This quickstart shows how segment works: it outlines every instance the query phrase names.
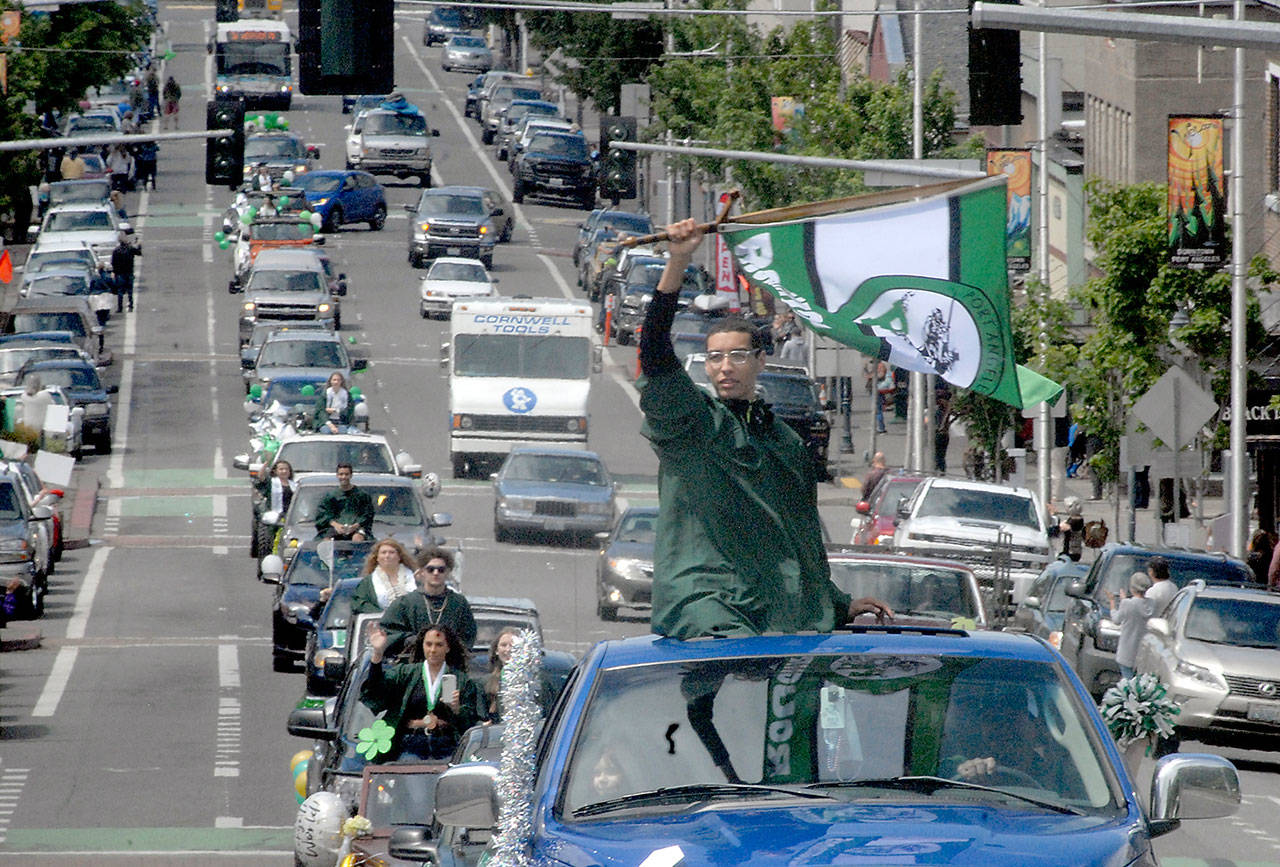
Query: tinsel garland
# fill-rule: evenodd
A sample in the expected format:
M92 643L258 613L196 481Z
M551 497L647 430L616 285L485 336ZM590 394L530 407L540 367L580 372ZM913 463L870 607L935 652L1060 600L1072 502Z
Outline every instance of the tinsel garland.
M488 863L494 867L518 867L526 863L526 850L532 835L532 794L535 775L536 740L542 721L542 713L538 698L542 669L542 651L538 636L532 630L526 630L514 638L511 657L502 670L499 698L504 727L503 744L497 781L497 790L500 804L498 829L493 839L492 855Z
M1156 735L1168 737L1174 733L1173 719L1181 709L1167 697L1167 690L1158 677L1149 673L1142 673L1120 681L1105 692L1099 707L1110 732L1122 749L1141 739L1153 740Z

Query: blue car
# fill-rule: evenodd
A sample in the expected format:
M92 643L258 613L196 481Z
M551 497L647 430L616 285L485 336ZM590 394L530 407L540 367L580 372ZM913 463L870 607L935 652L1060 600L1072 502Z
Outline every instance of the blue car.
M341 581L359 576L374 542L333 541L331 549L316 540L309 540L300 546L286 567L278 555L268 554L261 562L261 577L264 582L276 585L272 619L272 646L273 668L277 671L292 671L295 663L304 659L308 633L314 629L320 606L319 591Z
M507 541L514 533L532 531L582 542L593 541L596 533L608 532L612 527L616 513L616 486L602 460L593 452L557 447L517 446L511 451L494 477L494 533L496 542Z
M307 638L305 657L306 691L309 695L329 695L335 693L340 684L324 676L324 661L330 658L345 660L348 629L354 618L351 609L354 592L363 579L359 577L343 579L334 584L331 594L313 623Z
M24 388L28 378L38 378L43 387L56 385L62 388L71 406L84 408L82 434L84 442L93 445L99 454L109 454L112 448L112 435L111 426L112 406L109 395L117 393L117 386L103 386L95 366L88 361L71 359L32 362L19 369L15 385Z
M379 231L385 226L387 211L385 192L374 176L366 172L353 170L321 170L307 173L294 182L294 186L303 189L309 209L321 216L325 232L336 232L343 224L365 222L372 231Z
M1155 865L1151 839L1174 829L1182 819L1222 817L1239 808L1239 781L1234 765L1217 755L1175 754L1156 763L1149 812L1144 810L1115 741L1083 686L1052 647L1028 635L872 624L834 633L679 641L653 636L602 642L587 653L538 739L526 837L515 841L522 863L577 865L679 864L683 867L792 864ZM437 783L436 822L475 829L497 827L497 766L485 763L452 767ZM390 855L412 861L432 842L430 828L392 837Z

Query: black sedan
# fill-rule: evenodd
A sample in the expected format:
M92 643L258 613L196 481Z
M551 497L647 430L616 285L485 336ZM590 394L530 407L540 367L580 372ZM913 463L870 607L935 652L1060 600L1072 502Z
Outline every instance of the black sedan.
M272 625L272 648L273 668L277 671L292 671L296 663L304 659L308 635L315 627L320 591L342 580L358 576L374 543L325 540L309 540L301 545L286 569L277 554L265 557L262 562L262 581L278 585L273 602Z
M597 612L602 620L613 621L618 618L619 608L625 607L647 612L651 606L651 595L654 551L658 510L657 506L628 507L610 533L604 534L597 567Z

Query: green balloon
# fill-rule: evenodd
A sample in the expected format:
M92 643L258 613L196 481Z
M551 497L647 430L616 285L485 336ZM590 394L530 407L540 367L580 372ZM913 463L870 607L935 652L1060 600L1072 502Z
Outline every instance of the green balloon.
M301 396L311 397L315 395L316 391L315 387L310 384L303 386L300 391Z
M350 396L358 400L363 397L362 390L357 386L356 386L349 389Z
M353 345L357 343L356 337L352 336L351 335L348 339L349 343Z
M216 231L213 236L214 240L220 243L226 239L226 235L224 231Z
M224 237L222 240L218 241L218 245L220 249L224 250L228 249L230 245L230 241Z
M257 217L258 213L258 206L250 206L248 209L248 215L251 221Z
M263 389L261 384L255 383L250 388L249 394L252 399L256 400L262 397Z
M302 226L307 232L307 234L314 234L315 228L309 223L303 223Z
M253 221L251 216L248 212L240 214L240 222L245 225L248 225Z
M312 213L309 209L303 209L298 215L301 222L305 222L309 223L311 219Z
M287 196L281 196L277 199L279 208L284 208L288 207L291 199Z

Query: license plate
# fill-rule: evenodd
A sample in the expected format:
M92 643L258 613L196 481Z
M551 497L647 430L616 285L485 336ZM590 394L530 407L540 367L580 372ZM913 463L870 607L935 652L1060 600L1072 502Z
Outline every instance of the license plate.
M553 178L548 180L549 186L556 187L561 187L565 186L565 180L557 178Z
M1257 721L1280 724L1280 705L1272 704L1250 703L1247 710L1247 718L1252 721Z
M544 523L545 530L550 531L561 531L565 530L567 525L565 521L559 520L549 520Z
M461 253L461 247L447 247L446 250L446 255L451 256L459 256Z

